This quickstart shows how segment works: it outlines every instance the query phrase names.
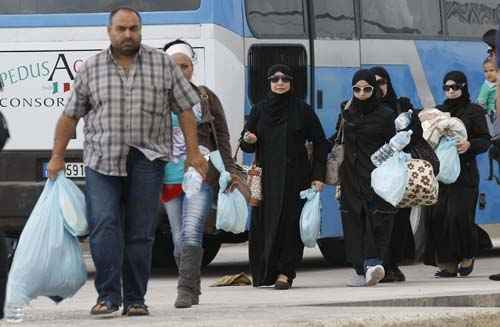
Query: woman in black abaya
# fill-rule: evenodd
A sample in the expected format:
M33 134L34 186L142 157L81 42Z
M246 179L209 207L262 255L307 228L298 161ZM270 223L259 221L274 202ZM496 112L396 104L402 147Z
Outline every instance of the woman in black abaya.
M406 280L405 276L398 266L401 261L414 259L415 255L415 246L413 234L410 221L410 216L411 208L399 209L394 218L394 224L389 247L384 260L385 278L380 282L401 282ZM398 98L391 81L390 75L384 67L378 66L369 69L375 75L377 83L381 91L381 102L391 108L396 116L403 112L414 111L409 127L413 132L410 143L403 151L410 152L417 142L426 142L422 137L423 132L419 118L413 107L409 98L403 97Z
M456 277L457 275L466 276L472 272L474 265L474 258L477 254L478 247L477 232L475 225L475 214L479 185L479 172L476 161L476 155L487 151L490 145L490 137L487 126L484 109L478 105L471 103L468 88L466 76L462 72L452 71L443 78L443 88L446 98L443 104L437 107L442 111L450 113L452 117L457 117L463 122L467 130L468 139L457 144L457 149L460 155L461 172L456 182L448 185L440 183L439 188L439 199L437 204L429 208L426 217L427 238L424 264L435 265L439 267L436 277Z
M289 289L296 275L295 270L303 255L303 245L300 238L299 223L300 215L304 202L299 196L299 192L313 186L321 192L323 185L328 147L322 127L317 116L305 102L292 95L293 73L287 65L274 65L268 70L269 95L253 108L243 132L240 144L243 151L256 154L257 161L263 170L262 183L263 198L260 207L253 207L249 243L250 266L254 286L274 285L279 289ZM306 141L313 142L313 159L309 162L305 145Z

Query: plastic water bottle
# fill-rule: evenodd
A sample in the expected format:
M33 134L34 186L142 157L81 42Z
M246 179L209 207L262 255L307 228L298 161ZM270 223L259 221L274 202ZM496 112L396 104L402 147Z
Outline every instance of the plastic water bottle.
M373 164L377 167L381 166L384 162L392 156L396 151L389 143L387 143L374 153L373 153L371 157L370 157Z
M185 194L188 198L197 193L201 190L202 182L203 182L203 178L194 167L189 167L187 171L185 172L182 184L182 188Z
M4 313L5 321L9 323L20 323L24 320L24 316L25 312L24 311L24 307L20 305L8 304L5 306Z

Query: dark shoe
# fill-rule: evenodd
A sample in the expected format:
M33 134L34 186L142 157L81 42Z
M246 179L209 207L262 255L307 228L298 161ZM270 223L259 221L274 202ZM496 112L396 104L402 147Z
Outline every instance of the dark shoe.
M475 259L472 259L472 263L467 267L463 267L462 265L459 265L458 272L459 273L461 277L465 277L469 275L470 275L474 268Z
M177 308L190 308L193 304L193 300L197 295L197 284L200 277L200 265L203 252L202 247L192 246L185 246L183 248L180 262L177 297L174 306Z
M438 270L434 275L435 278L450 278L457 277L457 273L455 271L455 273L444 270Z
M123 312L122 315L131 316L145 316L149 315L149 311L147 306L143 304L131 304L126 307Z
M406 278L403 272L397 267L393 270L393 272L395 281L398 282L402 282L406 281Z
M90 312L91 315L100 316L106 316L110 315L119 310L119 306L113 304L109 301L105 300L102 300L92 307L91 311Z
M291 285L286 275L280 274L277 279L275 283L275 288L279 290L287 290L291 288Z
M492 274L494 275L490 275L489 278L491 280L496 281L500 281L500 274Z

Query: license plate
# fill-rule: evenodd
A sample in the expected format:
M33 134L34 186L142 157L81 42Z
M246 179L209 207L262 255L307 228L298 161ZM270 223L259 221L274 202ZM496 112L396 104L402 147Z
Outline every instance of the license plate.
M84 178L85 176L85 171L83 162L67 162L69 163L65 163L65 170L64 170L66 178ZM48 176L48 164L47 162L43 164L42 169L42 176L45 178L49 177Z

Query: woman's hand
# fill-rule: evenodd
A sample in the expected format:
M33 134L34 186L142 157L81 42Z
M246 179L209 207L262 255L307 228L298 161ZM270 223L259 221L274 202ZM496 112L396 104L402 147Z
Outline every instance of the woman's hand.
M457 142L457 149L459 154L462 154L468 151L471 145L469 141L467 140L462 140L464 141Z
M235 174L231 174L231 182L224 192L229 193L234 191L240 185L241 181L240 177L239 176Z
M257 142L257 136L254 134L248 131L244 134L243 139L246 143L253 144Z
M316 191L320 192L322 191L324 187L324 183L320 181L314 181L311 183L311 187L315 189Z

